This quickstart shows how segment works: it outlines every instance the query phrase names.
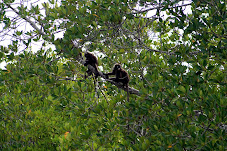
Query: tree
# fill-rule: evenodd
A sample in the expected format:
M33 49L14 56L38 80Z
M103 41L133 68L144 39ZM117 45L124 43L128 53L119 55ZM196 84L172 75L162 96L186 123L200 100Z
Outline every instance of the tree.
M7 62L6 69L0 70L0 132L0 149L38 150L108 150L112 149L119 150L165 150L169 149L180 150L226 150L226 140L226 52L226 2L222 0L203 1L197 0L192 2L186 1L133 1L129 0L85 1L49 1L41 4L33 3L19 3L15 1L5 0L0 3L1 35L1 43L10 38L10 44L1 45L0 59ZM130 99L127 103L127 93L122 89L121 85L107 80L103 77L98 78L98 83L95 87L92 78L83 79L86 70L79 54L85 50L93 52L99 57L100 71L105 73L111 70L114 63L121 63L124 69L128 71L130 76ZM29 51L35 49L37 41L39 45L37 52ZM26 30L20 28L22 24L26 24ZM154 15L149 14L153 11Z

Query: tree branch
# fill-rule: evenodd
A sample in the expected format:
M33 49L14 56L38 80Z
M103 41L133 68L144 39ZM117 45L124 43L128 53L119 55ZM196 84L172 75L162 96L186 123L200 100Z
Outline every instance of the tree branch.
M14 12L26 21L36 30L40 33L39 34L43 35L42 36L46 35L42 30L38 28L34 22L33 22L28 18L24 16L23 18L23 16L19 14L19 12L8 4L6 4L8 8L12 9L13 11Z
M135 9L132 9L135 10L136 12L132 13L132 14L137 14L137 13L144 13L144 12L150 11L150 10L156 10L156 9L159 9L162 8L163 6L152 7L153 8L145 9L145 10L141 10L141 11L139 11ZM179 5L179 6L168 7L168 9L171 9L171 8L183 7L183 6L188 6L188 5L191 5L192 3L189 3L189 4L183 4L183 5ZM131 14L131 13L130 14Z

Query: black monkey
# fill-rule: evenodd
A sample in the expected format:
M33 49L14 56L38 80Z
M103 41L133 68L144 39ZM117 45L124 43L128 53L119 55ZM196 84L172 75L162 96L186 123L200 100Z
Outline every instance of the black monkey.
M87 52L85 54L85 58L86 58L84 66L91 65L93 67L94 67L95 71L94 75L95 73L95 80L99 75L98 66L98 62L97 57L92 54L93 53ZM88 70L86 71L88 75L88 76L92 75L93 72L88 68ZM86 75L85 78L87 78Z
M105 74L103 75L105 75L107 79L109 79L109 75L115 75L115 78L110 78L110 80L112 80L116 82L122 82L123 84L123 86L125 86L127 90L127 99L129 102L129 90L128 86L129 82L129 76L127 72L123 69L122 69L120 64L115 64L113 68L112 72Z
M98 95L99 98L99 94L97 93L96 86L96 80L100 74L99 75L98 66L98 61L96 56L89 52L86 52L84 56L85 56L86 60L85 61L84 67L85 66L91 65L95 70L94 72L95 76L95 79L93 76L94 80L94 83L95 91ZM91 76L93 72L88 68L86 72L87 73L87 77L85 73L85 79L89 76Z

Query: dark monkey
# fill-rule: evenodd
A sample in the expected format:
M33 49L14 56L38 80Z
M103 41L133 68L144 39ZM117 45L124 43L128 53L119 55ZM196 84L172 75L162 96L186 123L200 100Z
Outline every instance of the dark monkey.
M127 99L129 102L129 90L128 86L129 82L129 76L127 72L123 69L122 69L120 64L115 64L113 68L112 72L105 74L107 79L109 79L109 75L115 75L115 78L110 78L110 80L112 80L116 82L122 82L123 84L123 86L125 86L127 90Z
M95 56L91 53L90 52L86 52L85 54L85 58L86 58L84 66L91 65L93 67L94 67L95 71L94 75L95 73L95 79L99 76L98 65L98 61L96 57L97 56ZM86 71L88 75L88 76L92 75L93 72L88 68L88 70ZM86 75L85 78L87 78Z
M84 67L85 66L91 65L95 70L94 72L95 78L93 76L94 80L94 83L95 91L98 95L99 98L99 94L97 93L96 86L96 80L100 74L99 75L98 66L98 61L96 56L89 52L86 52L84 56L85 56L86 60L85 61ZM89 76L91 76L93 72L88 68L86 72L88 74L86 75L85 73L85 79Z

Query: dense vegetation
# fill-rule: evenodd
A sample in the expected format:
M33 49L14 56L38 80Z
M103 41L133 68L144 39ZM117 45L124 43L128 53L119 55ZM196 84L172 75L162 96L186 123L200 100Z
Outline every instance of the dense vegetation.
M226 116L226 91L227 28L226 0L200 0L186 1L170 0L150 1L139 0L107 0L83 1L66 0L58 1L50 0L44 3L20 2L12 0L5 0L0 3L0 42L1 46L0 60L7 63L6 67L0 70L0 150L156 150L226 150L226 133L227 129ZM83 78L87 69L79 57L79 52L91 51L98 57L100 72L110 72L114 63L121 63L130 76L129 87L139 93L130 94L129 103L127 99L127 92L99 76L96 87L91 77L86 79Z

